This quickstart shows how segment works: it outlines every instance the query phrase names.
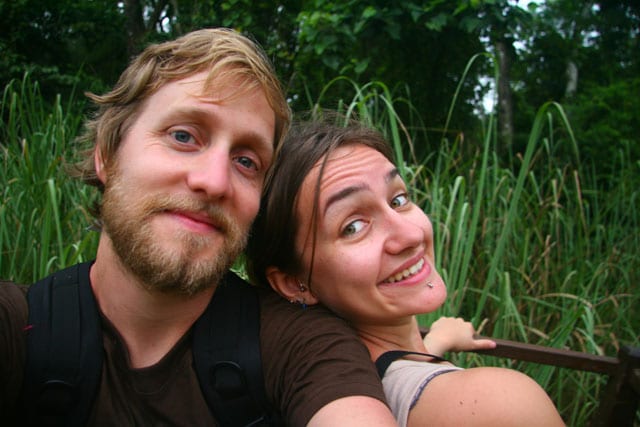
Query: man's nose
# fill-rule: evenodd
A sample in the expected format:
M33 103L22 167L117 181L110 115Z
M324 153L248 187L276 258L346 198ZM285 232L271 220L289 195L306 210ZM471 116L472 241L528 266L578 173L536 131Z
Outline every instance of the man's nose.
M222 147L210 147L196 157L190 165L187 178L187 184L192 191L205 193L210 198L215 199L229 197L232 191L231 170L232 164L229 151Z

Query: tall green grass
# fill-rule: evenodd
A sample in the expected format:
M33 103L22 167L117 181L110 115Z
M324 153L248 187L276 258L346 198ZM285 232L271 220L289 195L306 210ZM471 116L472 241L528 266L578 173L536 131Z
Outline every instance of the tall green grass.
M92 257L97 243L97 234L85 231L91 223L90 216L87 211L92 195L88 189L71 180L65 172L67 162L73 161L72 154L78 149L72 144L78 132L82 117L78 112L68 113L59 98L51 105L45 105L39 93L38 84L26 77L21 81L13 81L4 88L0 110L0 182L2 194L2 204L0 208L0 277L24 283L30 283L58 269Z
M587 159L580 159L579 146L561 106L551 103L541 107L532 126L526 150L506 160L497 155L498 143L494 117L487 117L482 131L475 135L455 134L445 126L437 132L434 144L417 111L412 109L409 96L397 93L378 81L361 86L341 77L325 87L327 93L340 87L341 103L325 106L321 96L314 104L314 109L336 108L380 128L393 144L404 178L412 185L415 201L428 213L434 225L437 264L450 292L446 303L438 312L419 316L425 326L441 315L459 315L471 320L485 335L599 354L615 355L621 343L639 346L640 317L633 309L639 302L640 261L638 256L640 245L640 162L623 150L609 162L615 162L617 174L603 183ZM74 140L83 121L79 109L58 99L52 106L43 105L37 85L26 80L9 84L3 92L0 129L0 180L3 201L0 207L0 278L29 283L55 270L94 257L98 234L87 230L92 221L87 209L94 199L93 191L67 177L64 166L77 150ZM463 354L454 357L461 366L488 365L510 366L528 373L549 392L569 426L583 426L595 407L604 380L601 376L539 365L511 362L486 356ZM411 147L426 143L429 138L434 147L426 159L416 159ZM555 152L569 148L573 155L570 162L558 162Z

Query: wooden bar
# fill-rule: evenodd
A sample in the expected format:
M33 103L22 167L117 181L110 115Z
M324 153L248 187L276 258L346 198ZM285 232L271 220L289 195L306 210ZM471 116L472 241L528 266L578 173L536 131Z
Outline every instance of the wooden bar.
M524 361L603 374L612 375L616 373L620 366L620 360L615 357L603 356L570 350L560 349L538 345L518 342L514 341L489 337L479 336L478 337L492 340L496 342L497 347L493 349L470 351L475 353ZM423 336L428 332L428 328L421 328L421 332Z
M610 375L614 374L619 367L620 363L619 359L615 357L603 356L570 350L559 349L537 345L517 342L508 340L489 338L496 342L497 346L495 349L473 351L476 353L531 362L586 371Z

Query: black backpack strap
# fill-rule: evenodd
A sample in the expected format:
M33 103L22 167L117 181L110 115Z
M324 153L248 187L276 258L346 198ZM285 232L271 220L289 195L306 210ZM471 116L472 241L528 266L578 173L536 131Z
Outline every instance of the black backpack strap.
M27 354L23 398L26 414L29 419L29 425L48 426L80 426L86 423L100 379L103 358L101 324L100 317L88 278L91 263L83 263L60 271L30 286L28 293L29 314L27 332Z
M380 378L383 378L387 369L393 362L402 357L408 355L418 355L430 357L437 362L446 362L447 360L438 356L426 353L415 352L411 351L396 350L386 352L379 356L375 363Z
M233 273L229 273L217 288L211 302L206 310L196 323L193 335L193 350L195 366L200 386L212 412L220 425L234 427L271 425L274 421L269 414L263 379L260 345L260 307L256 290Z

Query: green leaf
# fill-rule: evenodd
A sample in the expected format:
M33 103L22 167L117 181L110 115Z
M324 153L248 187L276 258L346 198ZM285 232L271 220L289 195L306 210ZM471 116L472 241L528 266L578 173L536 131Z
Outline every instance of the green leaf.
M378 13L377 9L375 7L371 6L367 6L364 10L362 14L362 18L367 19L369 19L377 15Z
M358 61L356 63L354 70L356 74L360 74L364 72L367 68L369 64L370 60L370 58L366 58L366 59Z
M426 27L431 30L440 32L443 29L447 23L447 15L443 13L440 13L433 18L426 22Z

